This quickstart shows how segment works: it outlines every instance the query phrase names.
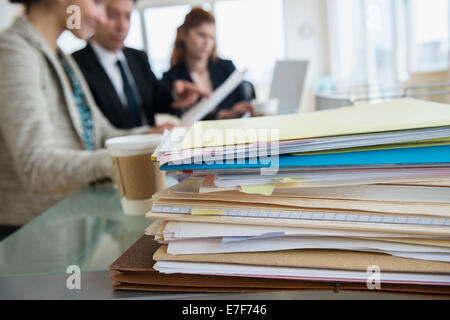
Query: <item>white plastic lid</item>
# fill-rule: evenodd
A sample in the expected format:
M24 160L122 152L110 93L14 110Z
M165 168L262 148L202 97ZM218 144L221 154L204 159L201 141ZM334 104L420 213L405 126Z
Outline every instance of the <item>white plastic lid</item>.
M163 135L161 134L147 134L143 135L136 135L117 137L106 140L106 147L109 152L111 156L116 157L131 156L143 154L152 154L156 149L161 142Z
M121 203L123 212L125 215L136 216L142 216L146 214L147 212L151 211L152 206L152 202L148 199L138 200L129 200L125 198L121 198Z

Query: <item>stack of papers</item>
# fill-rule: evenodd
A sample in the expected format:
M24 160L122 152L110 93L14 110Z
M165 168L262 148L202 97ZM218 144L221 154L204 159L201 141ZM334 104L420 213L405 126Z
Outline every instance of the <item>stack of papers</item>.
M154 195L152 210L146 216L154 222L146 229L146 236L154 238L160 245L154 250L152 270L166 276L223 277L235 279L264 279L268 281L287 281L294 284L268 283L266 288L289 289L336 283L356 285L363 289L376 271L382 289L413 292L450 293L450 105L407 99L403 99L380 104L349 107L315 113L231 120L199 122L190 127L178 128L167 134L152 158L161 164L161 169L189 175L187 179ZM147 279L146 285L155 284ZM212 287L203 291L215 291Z

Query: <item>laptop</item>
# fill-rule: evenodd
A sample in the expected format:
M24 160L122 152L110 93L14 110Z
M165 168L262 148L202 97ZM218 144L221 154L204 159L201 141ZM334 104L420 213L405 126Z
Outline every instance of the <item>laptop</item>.
M269 99L278 99L279 102L278 107L278 114L298 113L300 108L300 103L301 99L308 66L308 61L300 60L278 60L275 66L270 91Z

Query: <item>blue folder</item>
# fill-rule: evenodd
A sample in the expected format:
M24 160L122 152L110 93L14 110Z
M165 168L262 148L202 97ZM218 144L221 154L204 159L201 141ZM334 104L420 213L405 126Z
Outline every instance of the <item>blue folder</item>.
M437 146L405 148L353 152L313 155L281 155L278 159L278 167L299 167L322 166L345 166L390 164L393 165L416 164L437 164L450 163L450 145ZM247 159L233 162L224 160L223 163L209 163L187 164L173 165L165 164L159 168L162 170L204 170L227 169L256 168L270 167L273 164L266 159Z

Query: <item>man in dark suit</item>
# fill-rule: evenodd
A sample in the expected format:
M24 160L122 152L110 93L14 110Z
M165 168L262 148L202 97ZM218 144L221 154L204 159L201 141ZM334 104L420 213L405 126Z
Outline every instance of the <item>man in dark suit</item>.
M93 37L86 47L74 53L73 55L84 75L99 107L104 114L115 127L127 129L144 125L155 126L155 121L154 117L155 113L166 113L179 114L179 109L190 106L199 95L206 95L186 81L180 82L173 85L157 80L149 64L148 58L145 52L125 47L124 42L129 30L131 13L134 7L134 0L111 0L106 3L106 19L104 24L97 26ZM172 128L169 123L160 127L155 127L155 132L159 132L165 128ZM178 96L178 100L174 102L173 96Z

